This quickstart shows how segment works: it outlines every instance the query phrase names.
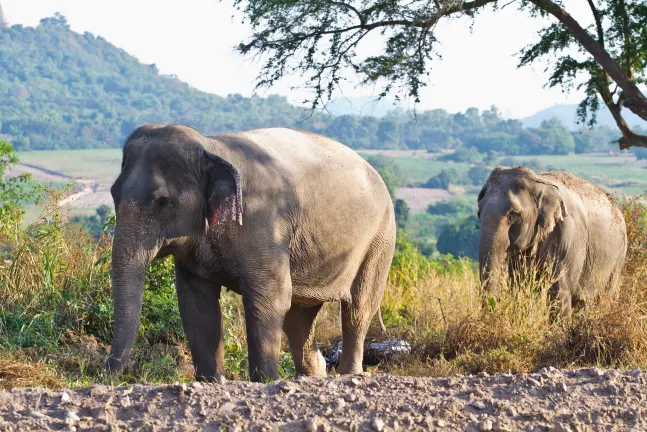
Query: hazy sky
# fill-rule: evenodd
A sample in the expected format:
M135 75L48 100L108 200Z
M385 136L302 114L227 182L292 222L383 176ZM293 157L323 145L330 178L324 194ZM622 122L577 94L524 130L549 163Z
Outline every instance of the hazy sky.
M232 48L249 34L249 27L241 22L240 13L232 19L234 11L231 0L109 0L0 0L8 20L11 24L37 25L40 19L59 12L65 16L74 31L99 35L138 58L143 63L155 63L162 73L176 75L196 88L221 95L238 92L249 97L253 91L253 84L259 65L239 57ZM478 17L470 34L468 18L441 23L437 30L443 58L432 63L431 83L423 92L419 109L442 108L455 112L474 106L484 110L493 104L499 107L507 117L523 117L557 103L577 103L581 98L581 94L564 95L560 89L543 88L547 75L539 64L531 68L517 69L514 54L525 45L535 40L541 22L529 18L512 4L500 12L486 12ZM280 93L298 104L306 96L290 90L290 85L298 83L297 79L289 79L260 94ZM566 0L566 7L571 14L585 22L590 21L585 0ZM344 89L345 96L371 96L371 88L355 88L351 85ZM369 45L365 50L378 48Z

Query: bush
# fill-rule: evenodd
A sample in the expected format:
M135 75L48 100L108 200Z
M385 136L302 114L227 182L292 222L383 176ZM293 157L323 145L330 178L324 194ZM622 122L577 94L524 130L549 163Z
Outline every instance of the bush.
M455 152L441 156L437 160L444 161L451 161L463 163L478 163L482 161L485 156L481 153L474 147L460 146Z
M437 247L438 251L443 254L450 254L456 257L463 257L475 260L479 260L479 252L478 248L480 235L480 222L476 215L472 215L445 227L438 238Z
M427 182L422 185L422 187L427 188L434 188L447 189L450 184L460 184L461 182L460 178L457 172L453 167L448 169L443 169L440 173L435 176L430 178Z

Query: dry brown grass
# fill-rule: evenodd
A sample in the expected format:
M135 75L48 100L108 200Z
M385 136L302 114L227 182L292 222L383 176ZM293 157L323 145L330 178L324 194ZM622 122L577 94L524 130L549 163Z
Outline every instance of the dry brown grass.
M420 260L412 259L408 264L392 271L382 308L400 317L390 329L414 344L413 355L380 368L394 373L439 376L454 373L529 371L545 366L566 367L594 366L626 368L647 367L647 208L636 200L626 200L620 204L626 217L629 243L627 261L616 292L603 295L598 302L566 319L558 314L556 320L551 320L551 312L556 314L560 307L550 298L549 291L553 281L550 265L535 267L519 263L513 282L493 284L492 292L483 293L477 273L464 261L462 271L446 273L418 267Z
M10 389L18 387L42 387L50 389L58 389L66 386L66 382L57 377L49 370L39 363L32 363L22 360L10 358L0 358L0 389Z

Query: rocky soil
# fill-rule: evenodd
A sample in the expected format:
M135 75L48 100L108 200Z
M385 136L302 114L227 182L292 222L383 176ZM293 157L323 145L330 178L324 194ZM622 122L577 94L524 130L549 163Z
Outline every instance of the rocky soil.
M0 392L0 430L9 431L54 430L125 430L152 431L173 430L194 431L326 431L339 430L362 431L420 430L465 431L596 431L647 430L647 373L639 370L623 372L613 370L585 369L565 371L550 368L533 374L460 376L438 379L363 374L343 377L305 378L265 385L246 382L227 381L211 384L138 385L118 387L96 386L80 390L51 391L39 389L18 389Z

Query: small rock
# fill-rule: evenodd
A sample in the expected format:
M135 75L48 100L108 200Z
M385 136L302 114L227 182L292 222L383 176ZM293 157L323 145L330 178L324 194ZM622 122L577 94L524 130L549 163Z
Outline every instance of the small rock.
M487 432L492 431L493 427L492 421L488 420L484 420L479 426L479 430L482 432Z
M446 422L444 420L440 419L439 419L437 420L436 421L436 426L442 428L444 428L446 426Z
M531 377L528 377L527 380L529 383L535 386L540 387L542 385L541 382Z
M62 403L67 402L70 400L70 396L67 392L63 392L61 395L61 401Z
M295 388L295 386L294 385L290 383L285 381L281 381L278 385L279 390L284 393L294 392Z
M485 403L482 401L478 400L471 403L470 406L479 410L484 410L486 407Z
M567 392L568 388L566 384L562 382L555 385L555 390L558 392L564 393Z
M191 384L191 385L193 389L198 390L203 389L203 385L200 382L196 381Z
M589 376L597 378L603 376L603 372L600 369L596 368L590 368L588 371Z
M342 410L346 405L346 401L345 403L344 399L337 399L333 402L332 407L336 410Z
M316 420L314 419L308 419L305 424L305 430L308 432L316 432L317 430L318 425Z
M231 414L235 408L235 406L233 403L229 402L226 402L220 406L219 411L220 414Z
M357 378L353 378L352 377L351 382L355 387L356 385L356 387L361 385L361 381Z
M605 379L610 380L612 380L618 377L621 374L616 370L608 370L604 375Z
M222 385L226 384L227 380L225 376L224 375L220 375L218 378L218 382L221 386Z
M563 423L559 422L555 422L554 426L552 427L551 432L572 432L571 427Z
M345 401L348 402L353 402L357 400L357 396L353 394L347 394L345 397Z
M42 419L47 417L46 415L38 411L30 411L28 415L31 417L39 419Z
M70 411L66 411L65 416L66 423L67 422L76 422L80 420L80 417L74 412Z
M512 430L510 426L506 423L499 421L500 422L496 422L493 426L493 430L499 432L512 432Z
M374 417L371 422L371 426L373 431L381 432L384 428L385 424L383 420L382 419L378 417Z
M187 392L188 388L186 384L184 383L182 383L179 387L182 392Z
M490 377L490 374L485 371L484 371L477 373L477 377L484 378Z
M517 416L517 410L513 407L511 406L506 409L506 412L508 416L513 417Z

